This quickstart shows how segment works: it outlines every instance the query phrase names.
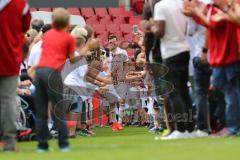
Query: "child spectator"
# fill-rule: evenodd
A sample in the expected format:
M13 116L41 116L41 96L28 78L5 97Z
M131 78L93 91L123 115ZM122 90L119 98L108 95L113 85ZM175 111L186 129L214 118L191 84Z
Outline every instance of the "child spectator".
M60 103L62 99L62 81L60 73L58 69L64 64L67 58L71 58L74 56L75 46L75 39L66 32L69 25L69 14L64 8L58 8L53 11L52 18L52 26L53 28L46 33L43 38L42 49L42 55L36 71L36 97L35 101L36 105L37 121L37 126L38 146L37 153L48 152L48 140L49 136L48 123L48 101L50 100L54 107L54 117L57 129L59 133L58 139L59 141L58 145L59 145L61 151L65 152L69 151L68 133L66 124L64 120L65 116L65 110L63 110L63 105Z

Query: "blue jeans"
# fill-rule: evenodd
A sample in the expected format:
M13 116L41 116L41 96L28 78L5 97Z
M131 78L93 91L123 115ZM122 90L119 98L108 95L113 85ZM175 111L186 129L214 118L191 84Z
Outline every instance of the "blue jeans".
M208 90L210 83L210 79L211 71L209 66L205 65L200 65L194 64L194 73L195 91L195 102L197 109L197 129L207 131L208 129L208 115L209 111L208 104Z
M236 63L238 64L235 64L223 67L213 67L213 85L219 89L224 93L226 105L226 111L225 109L226 119L226 124L230 134L236 134L238 130L240 127L240 63Z
M59 72L55 70L48 68L38 68L36 71L36 78L35 83L36 87L35 100L35 104L37 120L36 124L37 130L38 143L38 147L42 149L48 149L49 130L48 127L48 102L51 101L53 106L53 114L52 114L56 129L58 130L59 134L58 138L59 142L59 147L62 148L66 147L69 145L68 140L68 132L65 120L65 117L66 109L62 102L63 98L62 94L63 86L61 77Z

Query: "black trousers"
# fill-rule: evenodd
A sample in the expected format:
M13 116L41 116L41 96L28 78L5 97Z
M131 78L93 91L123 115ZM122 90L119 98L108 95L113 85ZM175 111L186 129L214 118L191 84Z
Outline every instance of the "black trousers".
M181 132L183 132L187 130L191 133L194 129L194 125L192 109L192 104L191 99L189 94L189 90L187 84L189 76L188 67L189 63L190 55L189 51L187 51L179 54L173 57L164 60L164 63L169 69L165 79L172 83L173 87L174 87L173 91L169 94L169 99L171 108L173 112L174 113L169 113L172 115L167 115L170 119L170 120L174 121L176 125L176 129Z
M65 107L62 102L62 91L63 89L62 80L59 72L55 70L48 68L39 68L36 72L36 78L35 82L36 88L35 100L35 104L37 120L37 131L38 143L39 141L38 147L42 149L47 149L48 147L49 132L48 125L48 105L49 99L52 103L53 107L53 117L56 128L58 130L59 134L58 138L59 142L59 147L62 148L66 147L69 145L68 140L68 132L65 120L65 114L66 112Z

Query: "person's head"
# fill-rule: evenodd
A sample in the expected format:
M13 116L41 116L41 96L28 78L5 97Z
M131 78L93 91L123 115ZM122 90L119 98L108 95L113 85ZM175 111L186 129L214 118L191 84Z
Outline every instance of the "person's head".
M94 32L93 28L89 25L85 25L84 27L87 31L88 35L87 36L87 40L93 38L94 38Z
M40 19L34 19L31 24L31 28L34 29L38 32L40 32L40 30L44 24L44 21Z
M110 50L114 50L115 49L118 47L118 39L116 35L114 34L110 34L108 37L108 42L110 49Z
M26 32L25 37L27 41L27 43L30 43L28 44L32 43L32 42L34 39L38 34L38 32L34 29L30 29Z
M62 30L67 28L69 25L70 17L69 13L66 9L62 8L58 8L54 10L52 14L52 27L58 30Z
M81 48L85 45L87 41L87 37L88 33L86 29L82 27L78 26L76 26L71 32L71 34L74 38L75 36L76 42L76 46L77 48Z

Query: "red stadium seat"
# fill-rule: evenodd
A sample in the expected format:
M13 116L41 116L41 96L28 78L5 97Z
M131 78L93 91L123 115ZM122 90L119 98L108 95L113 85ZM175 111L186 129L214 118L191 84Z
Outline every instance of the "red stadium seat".
M42 11L52 12L52 9L50 8L40 8L37 10Z
M107 38L109 34L106 32L104 32L100 34L96 37L103 37Z
M121 24L120 26L120 30L124 33L122 34L128 34L132 33L132 25L130 24Z
M87 18L91 17L95 15L94 12L93 8L81 8L81 15L85 17L86 18Z
M130 32L128 35L127 33L124 37L124 40L127 41L132 41L133 40L133 36Z
M69 8L67 9L71 15L81 15L80 10L77 8Z
M119 35L118 40L119 44L120 43L124 41L124 37L121 36L121 38Z
M121 9L119 8L109 8L108 10L110 15L113 17L117 17L122 14L119 13L121 13Z
M104 32L103 33L96 36L97 38L101 43L102 44L106 43L108 38L108 33Z
M85 20L88 24L99 24L98 18L95 16L91 17L89 17L89 18Z
M105 16L99 20L100 24L112 24L113 23L110 16Z
M129 18L129 24L134 24L139 25L139 24L142 19L140 16L133 16Z
M113 23L116 24L125 24L126 23L125 18L126 17L117 17L113 19Z
M135 15L135 12L133 11L125 11L120 14L122 14L126 17L130 17Z
M96 35L98 35L102 34L107 33L105 24L93 24L92 26L94 30Z
M108 24L110 25L106 25L107 30L110 34L111 33L119 32L120 29L118 24Z
M119 42L120 40L121 42L124 38L123 37L123 35L121 31L118 31L113 33L114 34L118 37Z
M96 15L100 18L104 18L102 17L108 16L108 13L106 8L95 8L95 11Z

